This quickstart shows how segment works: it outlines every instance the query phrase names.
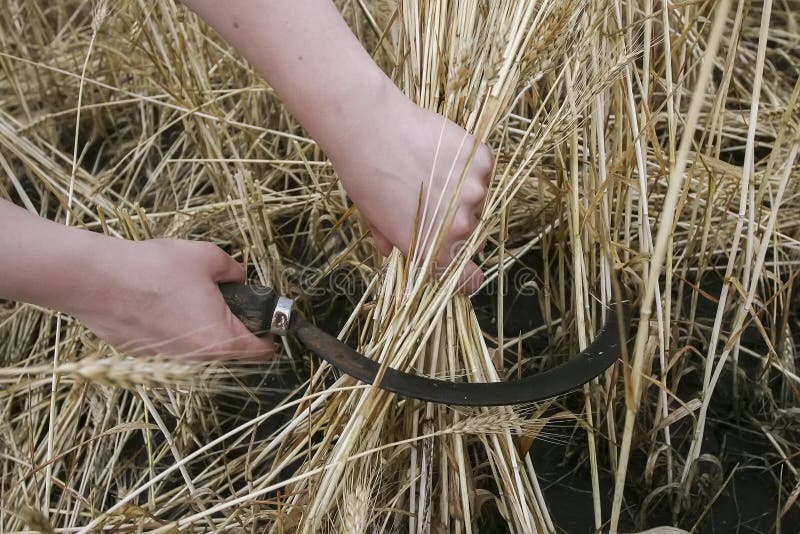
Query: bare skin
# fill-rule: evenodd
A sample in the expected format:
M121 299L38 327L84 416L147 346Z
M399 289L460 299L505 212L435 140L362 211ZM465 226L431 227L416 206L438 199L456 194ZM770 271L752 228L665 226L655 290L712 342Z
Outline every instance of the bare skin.
M232 44L276 90L288 108L328 155L342 184L371 227L379 251L388 255L393 245L408 253L421 187L435 205L440 196L445 207L454 195L454 187L476 142L465 130L441 116L417 107L400 92L370 58L329 0L189 0L185 2ZM272 356L272 340L255 338L230 312L217 288L217 282L244 280L244 269L214 244L176 240L129 242L47 221L0 199L0 298L24 301L71 314L104 339L124 352L139 355L160 354L195 360L241 358L256 360ZM437 266L447 266L460 243L475 229L493 166L491 152L483 144L477 150L455 205L454 215L436 259ZM483 277L476 265L469 263L460 276L462 285L468 292L478 289ZM444 210L424 222L433 229L443 225Z
M212 243L164 239L139 242L127 241L55 223L30 213L4 200L0 201L0 271L0 296L62 311L75 317L97 334L125 353L137 355L168 355L189 360L231 359L263 360L273 353L272 340L256 338L231 314L217 287L218 282L244 282L245 274L241 265Z
M376 65L346 24L331 0L185 0L188 5L241 53L278 93L286 106L326 152L347 192L369 224L379 250L387 255L393 245L408 253L421 187L429 188L432 205L443 195L443 206L447 205L475 141L465 130L441 116L418 107L409 100ZM456 211L436 261L441 267L449 264L458 243L466 239L476 226L493 166L491 151L484 144L478 148L456 203ZM476 291L483 279L478 267L470 263L459 279L466 292ZM441 226L444 209L436 217L425 222L435 228ZM452 167L453 177L445 188Z

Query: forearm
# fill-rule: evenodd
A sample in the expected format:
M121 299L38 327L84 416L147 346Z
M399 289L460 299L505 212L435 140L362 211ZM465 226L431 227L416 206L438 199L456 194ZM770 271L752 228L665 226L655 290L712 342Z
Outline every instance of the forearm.
M22 301L71 313L79 312L91 298L101 298L105 287L101 282L108 271L114 268L113 262L123 246L123 241L80 229L64 226L37 216L5 200L0 199L0 298Z
M387 102L405 100L402 94L376 65L349 28L330 0L185 0L186 4L206 21L242 54L279 94L285 105L329 155L347 149L348 138L355 132L360 132L374 120Z

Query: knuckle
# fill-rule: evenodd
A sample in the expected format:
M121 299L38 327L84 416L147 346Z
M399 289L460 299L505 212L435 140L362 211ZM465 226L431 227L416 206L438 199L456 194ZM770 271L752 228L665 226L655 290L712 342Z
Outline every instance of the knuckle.
M477 171L482 175L487 178L491 175L494 167L494 157L490 148L486 144L482 144L477 151L475 161Z
M225 253L216 245L210 242L198 242L196 245L197 250L205 257L212 260L221 258Z
M468 218L459 214L453 221L451 227L451 236L457 240L462 240L467 238L471 233L474 226Z
M488 170L492 169L494 162L494 157L492 152L490 148L485 144L481 144L478 150L478 155L480 159L480 163Z
M482 202L486 195L487 191L487 186L481 181L473 180L466 184L465 184L462 196L466 204L473 205Z
M225 271L230 267L231 259L219 246L210 242L198 242L196 245L196 250L199 256L200 261L215 271Z
M482 182L477 182L474 187L474 193L476 201L482 201L485 197L488 189L486 184Z

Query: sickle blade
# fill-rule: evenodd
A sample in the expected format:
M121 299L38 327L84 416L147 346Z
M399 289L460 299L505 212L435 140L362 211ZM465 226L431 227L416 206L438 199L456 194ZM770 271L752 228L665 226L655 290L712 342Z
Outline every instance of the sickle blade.
M517 380L485 383L452 382L415 375L388 368L378 386L399 395L430 402L460 406L495 406L528 403L552 398L579 388L606 370L620 357L623 341L620 337L621 332L627 333L627 319L618 311L616 306L608 307L607 320L589 347L574 358L553 369ZM319 329L298 314L292 317L290 331L311 351L341 371L365 383L373 384L382 364L364 356L336 338ZM620 320L623 321L624 330L620 329Z

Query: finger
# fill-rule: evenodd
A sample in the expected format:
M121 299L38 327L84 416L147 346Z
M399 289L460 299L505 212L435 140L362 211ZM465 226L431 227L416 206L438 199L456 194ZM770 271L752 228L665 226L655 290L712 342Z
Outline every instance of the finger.
M436 253L435 259L433 263L433 272L436 277L441 275L460 252L477 225L477 221L471 211L472 210L462 206L458 211L451 221L445 238Z
M264 362L270 360L274 354L273 340L271 335L266 335L262 337L256 336L252 333L231 313L228 318L228 342L222 350L218 350L214 358L220 360L235 360L255 363Z
M481 220L485 203L485 197L480 202L474 205L473 212L473 216L476 220L476 224L480 222Z
M485 202L488 189L481 179L479 180L473 177L470 181L465 183L462 189L460 196L461 205L472 210L481 210Z
M372 236L375 243L376 247L381 255L387 256L392 252L393 245L383 234L374 227L371 227Z
M459 291L468 296L479 290L484 280L484 276L480 268L474 262L469 262L464 268L459 275L459 280L458 285Z
M475 249L475 253L478 254L482 253L485 249L488 237L487 235L483 235L481 239L478 243Z
M460 212L455 220L461 222L462 227L459 233L451 233L451 236L455 238L447 244L447 248L441 250L438 259L438 265L450 265L455 258L462 254L464 247L467 246L467 241L474 231L478 221L474 216L465 212ZM470 295L479 289L484 279L482 272L474 262L468 262L458 275L458 287L460 292Z
M227 314L228 331L231 332L232 344L232 349L226 359L234 359L242 361L255 362L261 362L269 360L274 354L272 335L256 336L228 309Z
M459 291L465 294L470 295L479 289L483 282L484 278L482 271L475 263L470 261L464 267L457 275L457 287ZM461 240L448 243L448 247L441 251L435 262L433 262L432 271L434 277L441 278L453 261L461 252L465 245L464 241Z
M494 156L489 146L485 144L481 144L478 148L475 157L475 162L476 169L480 174L484 184L487 188L490 185L494 169Z
M226 255L227 260L224 265L220 265L219 269L215 272L214 281L219 283L224 282L231 282L244 283L246 280L246 271L242 265L229 256Z
M452 220L448 229L445 242L449 245L443 252L449 253L450 257L454 256L460 248L464 241L468 239L474 231L477 226L478 220L475 218L473 206L460 206Z
M479 290L485 279L482 271L475 263L470 261L464 267L458 275L457 290L461 293L470 296ZM432 269L434 277L441 278L447 269L446 264L435 262Z
M235 282L244 283L246 280L246 272L243 266L226 253L221 248L209 243L210 247L208 251L209 257L208 259L210 271L214 281L218 283L223 282Z

